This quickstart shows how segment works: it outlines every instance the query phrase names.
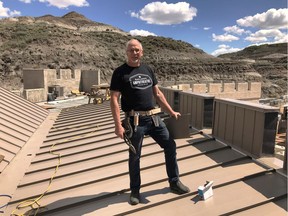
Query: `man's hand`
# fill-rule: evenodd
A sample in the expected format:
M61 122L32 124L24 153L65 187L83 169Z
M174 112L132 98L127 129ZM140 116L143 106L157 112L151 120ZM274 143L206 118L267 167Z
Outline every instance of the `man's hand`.
M124 139L124 135L125 129L121 126L117 127L115 127L115 133L117 136L118 137L122 139Z
M172 117L176 119L177 120L179 116L180 116L182 115L178 112L173 111L170 115Z

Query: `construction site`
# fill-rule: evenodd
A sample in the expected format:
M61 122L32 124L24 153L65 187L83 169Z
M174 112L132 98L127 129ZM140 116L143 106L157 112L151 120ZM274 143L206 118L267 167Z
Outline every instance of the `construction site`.
M287 111L285 97L281 106L272 106L267 103L261 103L261 83L257 82L206 83L172 82L159 81L159 87L174 110L182 113L179 121L172 121L164 112L160 113L176 143L180 177L191 190L189 193L181 195L170 193L164 166L163 151L151 137L146 136L143 142L141 165L142 186L141 190L142 200L138 206L129 205L128 145L114 134L114 124L110 108L110 101L109 83L102 83L100 71L62 70L27 70L23 74L23 89L13 92L1 88L1 101L0 194L0 215L50 215L54 216L105 215L212 215L287 215Z

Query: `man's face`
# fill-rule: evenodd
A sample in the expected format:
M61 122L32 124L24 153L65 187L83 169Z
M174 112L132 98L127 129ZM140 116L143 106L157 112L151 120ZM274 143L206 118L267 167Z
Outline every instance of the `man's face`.
M128 63L132 64L136 64L140 62L140 60L143 55L143 51L141 45L137 42L136 41L132 43L127 47L126 53L128 58Z

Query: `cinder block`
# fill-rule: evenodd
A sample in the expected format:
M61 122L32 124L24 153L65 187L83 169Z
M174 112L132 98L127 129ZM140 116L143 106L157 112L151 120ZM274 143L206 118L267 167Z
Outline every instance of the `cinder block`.
M209 83L208 86L208 93L212 93L211 94L222 92L222 84L220 83Z
M248 91L248 83L237 83L236 88L237 91L240 92Z
M188 84L179 84L178 87L179 91L180 90L186 91L190 89L190 85Z
M224 83L223 86L223 92L235 92L236 90L236 88L235 83Z
M199 93L206 93L207 92L207 88L206 84L193 84L192 87L192 92Z
M249 85L249 89L250 91L261 92L261 83L259 82L250 82Z

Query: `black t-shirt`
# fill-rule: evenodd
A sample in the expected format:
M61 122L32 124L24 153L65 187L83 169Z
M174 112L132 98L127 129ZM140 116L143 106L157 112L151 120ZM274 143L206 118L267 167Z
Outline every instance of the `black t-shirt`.
M121 92L121 107L124 112L133 110L138 111L145 111L150 110L154 108L153 92L152 87L156 85L158 82L152 69L147 64L142 64L138 67L131 67L125 63L118 68L117 67L113 73L110 85L110 91L117 91Z

